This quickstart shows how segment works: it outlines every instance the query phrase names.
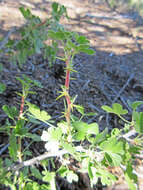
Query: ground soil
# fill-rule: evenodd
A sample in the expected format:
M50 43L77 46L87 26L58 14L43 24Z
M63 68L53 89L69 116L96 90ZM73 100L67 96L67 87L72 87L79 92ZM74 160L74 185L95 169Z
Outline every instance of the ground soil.
M77 103L85 106L86 111L98 112L98 116L94 116L86 119L90 122L96 121L100 124L101 130L108 125L109 129L117 126L117 119L109 116L108 119L104 112L101 109L101 105L106 104L110 105L115 102L121 103L129 112L128 118L130 118L131 109L129 107L127 103L128 100L132 102L136 100L142 100L143 86L143 18L133 11L129 11L126 7L119 7L121 9L113 10L102 1L78 0L73 0L69 1L59 0L59 2L67 7L68 13L71 18L70 22L64 19L63 18L62 23L67 29L79 32L89 38L92 47L96 52L94 56L90 56L83 54L77 55L74 60L74 67L79 72L72 75L78 79L71 82L71 95L78 95L77 99ZM4 69L0 76L0 80L6 84L7 86L5 93L0 95L0 107L6 104L18 106L19 99L15 92L20 90L19 82L14 78L24 73L32 78L40 81L44 87L44 89L36 89L38 95L30 95L29 100L47 111L58 121L58 116L60 116L63 108L63 102L55 100L58 95L60 88L63 83L64 68L63 63L57 61L53 67L49 69L48 61L44 59L42 55L37 55L26 61L28 62L21 69L13 65L6 56L1 56L0 61L3 65ZM15 1L11 0L0 0L0 37L7 36L9 30L13 27L21 27L25 22L18 9L21 6L29 7L33 13L37 15L44 20L49 15L50 7L52 1L42 0L19 0ZM107 189L114 190L128 190L127 186L124 184L124 180L120 180L115 186ZM64 189L89 189L88 187L80 186L77 184ZM1 124L5 123L6 116L0 108L0 118ZM7 138L0 136L0 143L3 147L7 142ZM82 181L87 181L86 177L82 176ZM143 178L140 181L140 190L143 189L141 185ZM16 37L15 33L12 33L11 37Z

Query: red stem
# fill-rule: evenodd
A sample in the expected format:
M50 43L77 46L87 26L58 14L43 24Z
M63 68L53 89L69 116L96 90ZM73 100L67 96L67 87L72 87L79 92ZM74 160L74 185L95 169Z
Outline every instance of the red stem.
M70 132L70 120L71 106L71 102L69 94L69 90L70 76L69 61L69 59L67 59L66 62L66 71L65 86L66 90L68 95L65 96L65 98L67 102L67 108L66 115L65 116L68 124L69 130L69 134Z
M70 76L70 70L68 70L66 71L66 75L65 86L68 91L69 90L69 86Z
M67 69L66 73L65 86L67 90L69 90L69 86L70 76L70 70L68 69L69 65L69 60L67 58L66 63L66 69Z
M25 102L24 96L22 96L21 103L20 111L18 119L19 120L23 113L24 105L24 100Z

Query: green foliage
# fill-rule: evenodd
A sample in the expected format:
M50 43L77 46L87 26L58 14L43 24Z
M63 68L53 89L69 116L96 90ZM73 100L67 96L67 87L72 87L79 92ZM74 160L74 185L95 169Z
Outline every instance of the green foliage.
M16 107L14 106L10 107L6 105L5 104L2 108L3 110L7 115L10 119L15 120L15 119L18 115L18 111Z
M120 165L122 161L122 155L124 155L124 144L121 140L120 142L116 137L112 137L110 138L107 140L106 140L100 144L101 151L102 149L104 152L105 159L109 164L111 166L120 166Z
M23 7L18 8L25 19L27 23L24 27L21 28L20 32L21 38L18 42L9 40L7 44L9 48L9 52L12 56L13 55L12 59L15 63L19 62L18 63L21 68L23 63L24 64L29 56L36 54L41 54L44 50L44 57L49 59L50 64L55 61L56 57L57 47L58 43L52 42L52 44L48 45L48 44L44 42L48 40L47 29L48 27L48 30L56 31L63 27L59 23L59 21L62 16L66 16L68 18L67 14L66 9L64 6L57 3L53 3L52 6L52 10L51 17L47 18L43 23L41 20L38 16L33 15L30 10Z
M17 78L22 87L22 93L17 93L21 98L20 112L13 106L4 105L2 108L8 117L6 125L2 127L2 132L6 132L9 138L9 159L0 160L0 183L14 190L18 189L29 190L52 190L56 190L56 177L59 176L66 179L70 183L79 181L78 172L87 173L89 177L91 186L95 185L100 177L102 185L110 185L117 180L117 176L108 171L108 167L121 167L128 185L131 190L136 190L137 177L133 172L133 165L136 154L140 154L142 148L143 118L143 112L139 112L138 108L143 102L141 101L134 102L129 104L132 109L132 121L129 121L124 118L128 111L123 109L122 105L115 103L110 107L105 105L101 108L108 113L115 114L124 122L124 127L120 129L115 128L109 133L107 126L102 132L97 122L87 123L83 117L89 117L97 113L86 113L83 106L75 104L76 95L74 98L70 97L68 86L62 86L62 90L58 98L65 97L66 100L64 113L65 119L61 120L57 123L51 122L51 116L45 111L26 100L29 94L34 94L35 92L30 90L35 86L39 88L43 87L38 81L32 80L24 74ZM94 50L90 48L89 40L84 36L80 36L79 34L65 30L59 23L61 17L64 16L68 17L65 7L56 3L52 3L52 16L42 23L39 17L32 14L30 10L22 7L19 9L26 20L29 23L20 30L21 38L14 47L14 42L9 41L7 45L15 55L15 60L17 60L21 66L26 61L27 57L34 54L43 52L49 58L49 62L58 58L66 62L66 73L75 72L73 68L73 59L76 54L82 52L90 55L94 55ZM45 141L46 154L42 155L44 160L41 161L41 157L36 160L41 167L34 166L36 158L32 157L32 152L30 148L31 144L40 141ZM41 135L33 134L29 125L33 127L36 125L40 126L43 122L46 126ZM48 170L49 160L54 165L53 157L60 158L59 165L53 167L52 171ZM135 139L131 139L125 136L133 129L137 132ZM62 58L58 56L58 45L63 50L64 54ZM70 113L76 109L81 117L79 118ZM52 41L49 46L44 43L48 40ZM66 77L66 83L69 84L70 77ZM21 168L16 172L15 171L16 166ZM50 158L44 157L48 153ZM20 161L20 166L15 164ZM28 160L31 156L32 160Z
M44 110L40 111L40 109L35 105L28 102L27 103L28 107L29 106L28 110L30 114L30 116L39 120L43 122L47 123L47 121L51 119L51 116L45 111Z
M112 106L112 108L108 106L102 106L102 109L109 113L113 113L119 115L123 115L128 113L129 112L121 107L123 106L117 103L114 103Z
M133 118L135 122L135 128L137 132L142 134L143 132L143 112L135 112L134 110L133 114Z
M130 163L128 163L127 166L125 173L125 178L129 186L130 190L136 190L137 189L135 184L137 183L137 176L133 173L133 169Z
M92 135L97 135L99 132L99 128L97 123L88 124L83 122L77 121L72 124L74 128L77 132L75 132L75 136L74 136L76 140L81 141L85 140L86 137L90 137Z

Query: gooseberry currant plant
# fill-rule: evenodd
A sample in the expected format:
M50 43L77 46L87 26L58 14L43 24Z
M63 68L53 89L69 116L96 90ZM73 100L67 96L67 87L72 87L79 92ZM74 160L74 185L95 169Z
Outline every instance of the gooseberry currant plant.
M28 24L21 30L21 41L15 42L8 41L9 52L13 55L15 60L21 65L25 62L27 57L34 54L42 51L46 52L46 56L51 60L59 59L65 62L65 84L61 86L61 90L57 99L64 98L65 108L63 114L64 119L55 124L49 114L27 100L28 95L35 93L32 89L33 87L42 88L42 86L38 81L32 80L28 77L24 75L17 78L22 87L22 92L17 94L21 97L20 110L19 112L15 106L11 107L4 105L2 109L7 114L8 118L5 126L0 126L0 133L8 133L9 139L9 146L8 144L9 156L5 159L0 159L0 184L10 187L13 190L32 190L44 190L48 189L56 190L56 177L59 176L66 179L70 183L79 181L78 173L86 173L90 180L91 187L94 187L100 178L103 185L110 185L115 182L118 178L115 174L110 172L109 168L120 167L131 190L137 190L137 176L134 172L133 165L136 155L142 150L143 116L143 112L139 112L137 108L143 103L141 100L130 104L132 111L132 117L131 121L125 120L124 115L128 113L120 104L115 103L110 107L105 105L101 108L108 113L115 114L125 123L123 129L114 128L110 133L107 127L101 132L98 123L87 123L83 120L84 116L89 116L96 113L85 113L84 107L75 104L76 97L70 97L70 82L72 73L76 72L73 67L74 56L81 52L91 55L95 53L90 47L89 41L86 37L70 31L65 30L59 23L61 16L64 15L68 18L66 8L57 3L53 3L52 8L52 16L43 22L37 17L32 14L29 9L20 8L24 18L28 20ZM34 142L40 142L45 141L45 153L34 158L29 148ZM41 136L34 133L34 129L28 127L31 122L38 125L44 123L47 127L42 132ZM74 108L80 113L81 117L79 118L73 115ZM63 57L58 56L58 46L63 50ZM54 157L59 158L59 167L55 166L54 161ZM31 139L29 144L25 146L24 143L25 139ZM51 161L53 169L49 171L48 166ZM52 41L49 46L44 42L48 40ZM74 160L75 165L70 163ZM35 166L37 163L42 167ZM129 137L135 135L133 139Z

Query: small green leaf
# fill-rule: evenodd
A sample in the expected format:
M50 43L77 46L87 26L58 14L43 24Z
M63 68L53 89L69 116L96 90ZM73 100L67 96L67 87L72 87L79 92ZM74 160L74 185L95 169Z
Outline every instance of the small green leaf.
M109 164L112 166L118 166L120 165L122 161L122 156L120 156L124 154L124 145L122 141L119 141L115 138L117 137L112 137L110 138L106 141L105 141L100 144L100 148L105 152L105 159L108 160Z
M61 31L55 32L51 30L48 31L48 36L53 39L56 40L64 40L65 38L64 33Z
M24 151L24 155L28 156L32 156L32 152L28 151Z
M135 184L137 184L137 178L136 174L133 173L133 169L131 164L129 161L126 167L125 175L125 179L127 182L130 189L131 190L137 190L137 188Z
M37 119L41 121L45 122L49 120L50 120L51 116L50 115L49 116L47 112L43 110L41 111L40 112L40 108L39 108L35 105L28 102L27 103L29 107L28 111L33 115L30 115Z
M27 82L22 79L18 77L15 78L23 85L21 86L28 86Z
M112 160L113 166L120 166L120 165L122 161L122 156L121 155L112 153L111 155L110 153L110 156Z
M49 128L48 131L50 134L50 139L55 141L59 141L60 140L62 136L62 132L61 128Z
M14 130L15 135L21 136L25 135L25 134L28 130L28 129L24 127L25 122L26 121L21 119L17 121L16 126Z
M57 40L64 40L65 38L64 33L61 31L59 31L55 33L55 36Z
M30 168L32 175L33 176L40 180L42 180L43 177L39 171L36 167L33 166L31 167Z
M74 121L76 122L72 122L74 123L72 124L75 129L80 132L85 132L86 133L88 128L88 124L84 122L78 121Z
M113 113L113 109L110 107L106 105L103 105L101 108L105 111L109 113Z
M135 112L134 110L133 115L133 119L135 122L135 126L134 124L135 129L137 132L142 134L143 132L143 112Z
M82 44L89 44L89 40L86 40L88 39L84 36L77 36L76 41L77 43Z
M85 54L91 55L95 54L95 51L91 49L80 49L80 52L87 53Z
M75 140L79 141L83 141L85 139L86 135L86 133L81 131L76 133L75 134L74 136Z
M68 169L68 168L62 165L57 171L58 173L61 177L65 177L67 173Z
M25 133L24 135L25 137L33 139L33 141L39 142L40 140L41 142L41 137L39 135L30 133Z
M91 137L92 143L97 144L101 143L102 141L106 139L106 135L108 134L108 128L105 128L104 131L100 132L102 133L97 134L95 138L93 140Z
M10 107L6 105L5 104L2 108L3 110L8 116L10 118L13 120L16 119L14 118L18 116L18 111L16 107L14 106Z
M129 112L121 107L123 106L117 103L114 103L112 106L115 114L116 113L118 115L123 115L128 113Z
M90 123L92 124L88 124L87 134L90 135L88 134L92 134L97 135L99 132L99 128L97 123Z
M57 12L58 8L58 6L59 4L55 2L53 3L52 4L52 8L54 12Z
M83 50L84 49L88 49L90 47L89 44L81 44L77 46L76 47L76 48L79 52Z
M98 169L97 173L97 177L98 175L101 179L102 184L104 185L108 185L109 186L114 182L117 180L115 176L106 170L104 169L99 168L101 169Z
M24 9L24 7L20 7L19 9L22 14L23 15L25 19L29 19L31 17L31 13L29 9Z
M84 140L87 134L88 135L92 135L90 134L97 135L99 133L98 124L96 123L88 124L84 122L79 121L75 121L74 123L73 121L73 125L72 123L73 127L77 130L77 132L74 137L75 137L76 140Z
M90 159L88 159L88 174L91 181L93 179L93 175L91 167L92 167L92 164L90 163Z
M41 122L32 117L28 117L29 122L36 124L38 124L38 126Z
M113 113L119 115L123 115L128 113L128 111L127 110L122 108L122 105L118 104L119 103L114 103L112 106L112 108L108 106L104 105L103 107L102 105L102 109L109 113Z
M84 107L79 105L74 105L74 106L77 110L80 114L81 112L81 115L84 115Z
M110 138L106 141L105 141L100 144L100 148L105 151L109 153L109 152L114 153L120 154L123 155L124 153L124 145L122 141L118 141L116 137L112 137Z
M53 179L55 176L55 172L43 171L42 174L44 175L43 180L43 181L48 182L50 182L52 179L53 181Z
M62 145L64 148L66 150L71 154L73 155L76 151L76 150L71 144L64 142L63 141Z
M48 182L50 183L50 187L49 190L56 190L55 176L55 172L53 172L43 171L42 174L46 175L43 177L43 181Z
M111 132L111 136L118 136L120 134L120 130L118 128L114 128Z
M135 109L142 104L143 104L143 101L136 101L132 103L131 106L133 110L137 110Z
M130 189L131 190L137 190L137 188L134 183L129 177L127 173L125 173L125 179Z

